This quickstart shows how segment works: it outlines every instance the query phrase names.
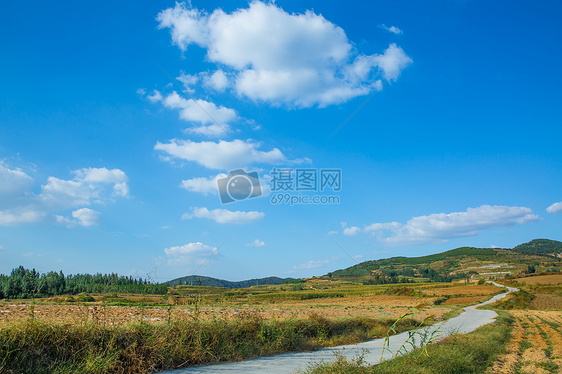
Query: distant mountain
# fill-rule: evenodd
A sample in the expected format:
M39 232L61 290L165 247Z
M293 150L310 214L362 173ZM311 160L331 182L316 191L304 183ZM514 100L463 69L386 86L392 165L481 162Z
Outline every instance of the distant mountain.
M517 246L513 248L514 250L532 254L553 255L557 255L559 258L562 253L562 242L553 240L545 239L536 239L526 243Z
M218 287L231 288L246 288L258 285L279 285L286 281L294 280L291 278L270 277L257 279L253 279L235 282L210 277L202 276L193 275L182 277L167 282L169 286L186 285Z
M431 255L419 257L396 257L362 262L348 268L334 271L327 274L328 277L351 277L362 278L375 283L392 283L425 280L444 282L459 280L474 276L485 277L502 277L506 275L515 275L525 272L529 266L534 266L538 271L562 271L562 254L562 243L557 241L542 239L537 239L511 249L495 248L482 248L462 247Z

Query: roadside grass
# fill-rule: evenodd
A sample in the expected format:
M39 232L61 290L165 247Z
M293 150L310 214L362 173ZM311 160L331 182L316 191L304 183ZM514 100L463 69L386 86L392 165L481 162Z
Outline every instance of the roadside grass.
M389 318L379 319L363 317L328 319L316 314L310 314L307 318L276 320L265 320L258 314L247 313L231 319L219 318L213 320L183 319L172 319L167 322L155 323L138 322L119 325L107 325L86 320L77 323L45 321L29 318L0 325L0 373L15 373L145 373L166 369L175 369L188 366L239 360L293 351L313 350L320 347L354 343L385 335L394 320ZM401 320L397 327L397 332L406 331L420 323L412 318Z
M511 316L504 312L500 312L500 315L494 323L482 327L469 334L459 334L448 337L437 343L430 344L426 348L427 356L420 348L390 361L385 361L378 365L369 366L361 356L349 359L341 355L335 357L335 361L328 363L322 363L310 366L303 374L406 374L418 373L422 374L437 373L448 374L485 373L490 364L495 361L498 355L503 353L510 338L510 334L514 320Z

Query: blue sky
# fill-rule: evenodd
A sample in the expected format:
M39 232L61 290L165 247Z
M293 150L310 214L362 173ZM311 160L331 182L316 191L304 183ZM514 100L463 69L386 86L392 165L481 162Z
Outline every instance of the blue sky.
M401 255L418 256L462 246L510 247L535 238L562 239L562 158L560 112L561 7L557 2L435 1L355 1L199 2L183 3L149 1L87 4L74 2L5 4L0 19L2 54L0 67L0 274L21 264L41 271L114 272L147 276L161 281L196 273L232 280L274 275L300 277L319 275L365 260ZM277 193L271 183L272 169L341 170L341 190L305 191L302 196L337 196L338 204L272 204ZM216 181L236 169L258 173L263 195L222 204ZM300 191L282 191L295 199Z

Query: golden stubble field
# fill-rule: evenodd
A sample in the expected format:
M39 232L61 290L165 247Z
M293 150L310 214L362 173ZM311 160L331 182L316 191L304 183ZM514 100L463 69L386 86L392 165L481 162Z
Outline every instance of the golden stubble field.
M423 319L430 316L441 320L443 315L460 306L480 302L489 298L491 294L497 293L501 289L491 286L467 285L469 286L450 286L434 288L421 288L416 296L386 295L355 296L322 298L303 300L266 301L258 303L247 303L227 300L215 305L183 305L150 307L132 306L115 306L105 305L100 300L93 303L59 303L31 305L31 300L14 302L6 301L0 303L0 324L19 319L33 317L39 319L61 321L78 321L90 320L110 324L118 324L136 321L158 322L174 318L227 318L249 313L258 314L265 319L280 319L305 317L314 312L328 318L355 316L366 316L380 318L396 318L414 308L418 310L416 318ZM439 305L433 305L438 298L447 299ZM95 299L101 300L100 296Z
M546 374L556 372L560 373L562 366L562 311L522 310L509 312L515 317L515 322L512 336L507 348L507 353L494 362L487 372L491 374L530 373Z

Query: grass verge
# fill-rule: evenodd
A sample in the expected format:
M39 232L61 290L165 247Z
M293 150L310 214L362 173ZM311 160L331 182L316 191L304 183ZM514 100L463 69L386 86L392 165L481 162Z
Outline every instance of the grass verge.
M327 319L317 314L311 314L308 318L279 320L264 320L257 314L245 314L234 318L209 320L183 319L171 320L167 323L145 323L141 322L115 326L110 326L89 321L67 323L45 322L31 318L0 325L0 373L146 373L158 370L173 369L194 365L240 360L252 357L265 356L292 351L314 350L319 347L353 343L385 335L394 320L359 317L332 319ZM412 319L403 319L398 326L398 331L405 331L415 326L418 322Z
M369 366L361 356L351 359L339 355L332 363L321 363L310 367L304 374L411 374L415 373L424 374L434 373L447 374L485 373L486 369L504 350L509 340L514 318L505 313L500 312L500 317L493 323L482 327L469 334L459 334L448 337L441 341L427 346L427 356L419 349L390 361L386 361L377 366Z

